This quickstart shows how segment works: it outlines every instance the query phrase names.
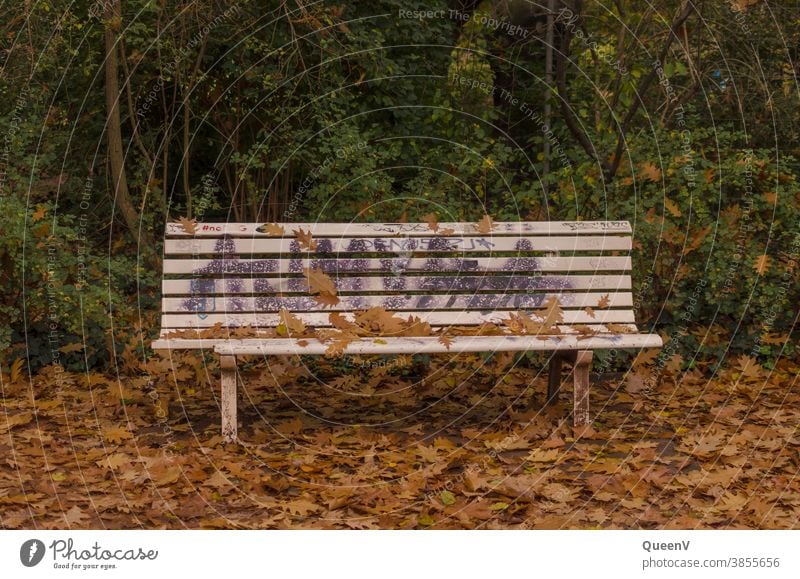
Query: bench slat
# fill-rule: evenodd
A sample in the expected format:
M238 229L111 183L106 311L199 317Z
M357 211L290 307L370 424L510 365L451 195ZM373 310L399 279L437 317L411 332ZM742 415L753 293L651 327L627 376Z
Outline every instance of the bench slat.
M163 314L161 320L161 328L206 328L219 324L232 327L243 326L274 327L280 324L280 317L276 314ZM401 317L416 316L435 326L479 325L485 322L499 323L504 319L510 318L508 312L464 312L448 311L442 312L408 311L403 313ZM563 316L563 324L624 323L635 323L633 310L596 310L594 318L581 310L565 310ZM295 315L310 327L330 327L329 313L299 313ZM353 320L353 314L349 312L343 314L346 319Z
M282 223L286 237L294 237L293 230L312 231L313 235L320 237L329 236L374 236L379 237L412 236L430 236L432 232L427 223ZM563 234L632 233L630 223L626 221L583 221L579 222L496 222L491 235L509 235L532 234L544 235ZM225 235L236 237L268 237L265 232L256 231L263 224L253 223L198 223L194 234L187 234L180 223L167 223L166 228L166 237L221 237ZM453 229L453 235L481 235L476 228L475 223L439 223L440 230Z
M159 339L153 342L153 349L179 349L183 348L198 349L212 349L217 345L224 345L234 342L246 342L250 340L254 342L261 341L256 338L248 339L226 338L219 337L215 338L197 338L167 337L171 334L178 331L183 331L186 329L166 329L161 331ZM613 333L619 334L621 332L610 332L606 325L596 324L587 324L585 327L596 333L604 334ZM575 326L563 325L557 326L563 335L581 335ZM623 327L628 334L637 334L639 331L635 324L618 324L618 326ZM230 329L232 332L236 329ZM271 340L272 338L263 338Z
M628 236L608 236L536 237L422 237L406 239L373 237L357 238L333 238L318 241L316 250L310 253L314 255L326 253L383 253L394 254L403 252L456 253L474 252L523 251L549 252L560 251L576 252L583 251L630 251L632 239ZM165 241L165 255L186 255L209 254L236 255L240 256L256 254L307 254L295 239L244 238L232 239L172 239Z
M558 276L552 275L518 276L488 275L478 276L441 276L344 277L333 279L338 292L382 292L447 291L501 291L505 292L561 289L578 290L622 290L631 289L631 277L627 275L588 275ZM186 280L182 279L162 280L162 295L266 294L281 293L308 293L307 283L303 277L287 278L239 278Z
M382 354L465 353L469 352L579 350L598 348L609 349L633 349L661 347L663 342L659 335L652 334L610 334L610 335L581 338L573 336L470 336L454 337L451 346L447 348L435 337L403 338L371 339L363 339L352 342L345 348L344 353L358 355ZM308 344L304 347L298 344L298 340L290 339L275 339L268 342L254 340L249 343L217 345L214 349L217 354L224 355L322 355L327 349L327 345L314 339L307 340Z
M374 307L382 307L391 311L416 310L515 310L541 308L548 298L557 298L563 308L595 308L604 296L608 296L608 307L632 307L633 303L631 292L621 293L548 293L423 295L411 296L404 295L374 296L361 295L355 296L340 296L338 305L325 306L310 296L288 297L265 296L251 297L203 297L163 298L162 303L162 312L235 312L276 312L283 308L293 312L310 311L345 311L362 310Z
M354 355L364 355L430 353L454 353L506 351L542 351L602 348L607 349L636 349L662 346L663 340L656 334L634 334L599 335L586 338L579 338L575 336L549 336L545 339L537 336L455 336L449 350L434 337L406 338L380 338L384 343L377 342L372 337L351 343L344 352ZM175 338L159 340L153 343L153 350L188 349L214 349L218 355L320 355L325 353L327 345L315 339L305 339L306 346L299 345L297 339L285 338L262 340L255 339L231 340L191 340Z
M434 273L451 272L455 273L478 272L535 272L628 271L632 268L630 256L581 256L577 257L523 257L501 258L413 258L409 259L395 258L380 259L370 258L322 259L221 259L217 260L195 259L164 259L164 274L189 274L198 275L302 273L304 268L319 268L330 273L354 273L377 272L400 273L411 272Z

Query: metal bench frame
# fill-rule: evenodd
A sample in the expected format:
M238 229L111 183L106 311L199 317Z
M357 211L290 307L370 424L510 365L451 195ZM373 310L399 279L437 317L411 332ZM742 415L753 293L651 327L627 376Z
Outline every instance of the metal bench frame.
M189 338L169 336L179 329L246 326L275 327L280 323L277 311L285 307L311 327L329 327L328 313L335 310L346 315L378 305L404 316L416 315L436 328L500 322L515 311L535 312L549 297L557 297L564 312L558 335L453 336L449 349L435 337L408 337L362 338L346 346L345 355L517 351L550 351L547 404L555 403L562 381L562 362L569 362L573 368L574 425L589 423L589 377L593 350L660 348L663 342L658 335L641 333L636 329L631 288L631 226L625 221L602 222L496 222L488 235L469 223L442 223L435 232L425 223L349 223L281 224L285 233L273 237L258 223L199 223L191 235L179 223L167 223L164 266L161 335L152 345L154 350L211 349L220 356L222 433L227 442L237 440L237 355L322 355L328 346L314 339L271 338L233 339ZM333 278L341 301L336 307L324 307L308 294L304 268L320 268ZM293 231L310 231L317 247L312 251L302 248Z

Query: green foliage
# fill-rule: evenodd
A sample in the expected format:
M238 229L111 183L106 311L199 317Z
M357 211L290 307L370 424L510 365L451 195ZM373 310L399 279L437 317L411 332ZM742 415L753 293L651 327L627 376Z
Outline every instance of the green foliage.
M763 34L776 25L761 6L734 13L728 3L705 5L667 55L654 83L640 92L681 2L670 0L646 11L630 5L622 15L599 3L585 3L582 15L559 14L555 38L571 33L561 88L544 85L544 18L531 3L482 1L469 13L460 2L391 0L316 3L267 1L123 2L122 23L105 22L99 12L106 3L81 0L57 11L46 3L16 3L2 29L11 47L0 80L0 128L4 137L0 186L2 283L0 350L13 357L27 345L39 364L53 359L46 322L52 313L62 334L58 347L86 340L92 363L111 360L120 340L111 340L110 324L136 335L139 311L158 311L157 246L137 248L119 215L107 163L104 34L108 25L120 35L120 106L128 186L144 230L159 239L166 219L189 215L205 221L416 220L433 211L443 220L474 220L489 212L495 219L629 219L635 226L635 287L639 316L673 339L672 352L718 359L725 347L771 360L781 352L780 338L791 330L798 297L798 106L792 66L800 34L796 20L782 22L781 34ZM626 128L621 166L612 177L603 169L613 157L623 119L639 104ZM566 120L562 101L593 149L588 152ZM544 94L551 95L552 117L544 117ZM69 363L81 361L82 352L64 353Z

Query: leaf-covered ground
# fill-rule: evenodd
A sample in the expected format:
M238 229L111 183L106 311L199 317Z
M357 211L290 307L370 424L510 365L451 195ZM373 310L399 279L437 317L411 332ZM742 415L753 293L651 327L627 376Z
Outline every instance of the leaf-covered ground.
M241 444L224 445L219 435L218 371L213 360L186 353L167 359L154 359L136 373L132 356L121 361L120 376L70 374L50 366L30 380L19 373L2 376L4 412L0 416L0 525L4 528L530 528L800 528L800 398L797 365L784 360L770 371L745 358L732 362L710 382L699 371L671 374L669 365L655 383L616 374L594 376L591 396L594 425L576 433L568 420L571 385L566 375L560 402L554 408L542 409L546 380L538 365L513 365L510 356L497 355L486 361L477 356L435 357L424 380L416 376L424 370L401 358L330 362L309 360L310 367L285 358L268 368L264 362L242 363L239 414Z

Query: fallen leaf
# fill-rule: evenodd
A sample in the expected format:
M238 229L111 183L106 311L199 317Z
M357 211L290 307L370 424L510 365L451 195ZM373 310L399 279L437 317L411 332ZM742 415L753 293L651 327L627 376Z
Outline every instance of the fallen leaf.
M107 429L103 432L103 438L107 441L113 444L119 444L125 441L133 438L133 434L125 428L121 427L115 427Z
M668 212L674 217L681 217L682 213L679 207L675 202L668 198L665 198L665 206Z
M35 223L45 218L46 212L46 207L42 205L38 205L36 210L32 213L32 221Z
M755 262L753 268L758 275L761 276L765 274L769 268L771 259L768 255L762 254L757 257Z
M490 234L495 225L493 219L489 215L485 215L477 224L477 229L479 233L486 235Z
M643 178L651 181L656 182L661 180L662 172L660 168L659 168L651 162L646 162L641 165L640 170L640 174Z
M429 229L435 232L439 231L439 227L438 216L434 213L429 213L422 218L428 225Z
M281 323L288 331L288 335L297 334L301 334L306 331L306 327L303 321L293 313L285 309L281 309L279 312L279 318Z
M310 230L306 232L301 228L298 230L293 230L293 233L300 246L300 250L316 251L317 247L317 242L312 238L312 234Z
M440 344L444 345L447 350L449 351L451 347L454 342L450 337L445 334L443 334L439 336L438 341Z
M184 232L189 234L193 236L196 232L197 221L193 219L189 219L185 217L181 217L178 221L182 228Z
M58 349L60 352L65 353L83 351L84 347L81 342L76 342L64 346Z
M270 224L265 224L256 229L258 231L264 233L269 236L281 237L285 235L285 231L284 227L276 223L272 223Z

